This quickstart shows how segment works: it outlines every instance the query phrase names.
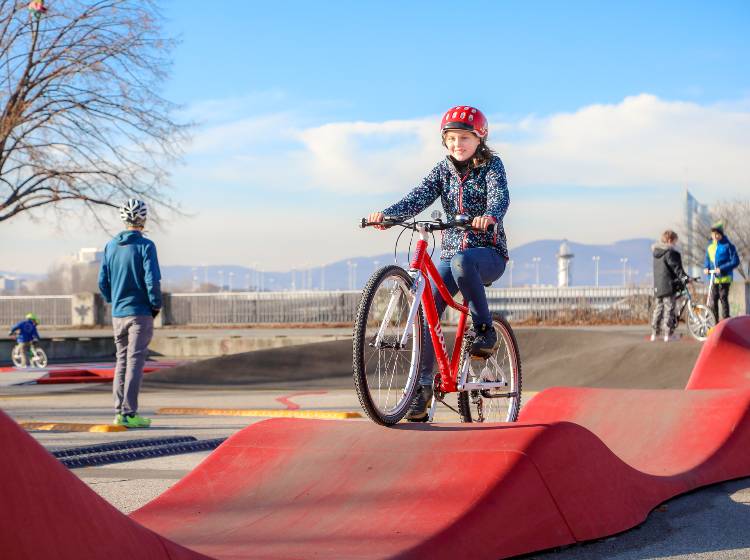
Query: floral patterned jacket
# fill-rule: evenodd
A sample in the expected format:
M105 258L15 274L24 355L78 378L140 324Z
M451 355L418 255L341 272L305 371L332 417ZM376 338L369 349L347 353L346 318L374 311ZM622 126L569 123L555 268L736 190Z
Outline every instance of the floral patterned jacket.
M461 176L449 156L439 162L423 180L399 202L383 210L383 214L390 216L413 217L424 210L440 197L446 217L453 217L458 214L467 214L472 218L480 216L493 216L497 222L494 233L464 231L454 228L443 231L441 256L441 260L448 260L463 249L478 247L490 247L498 251L504 258L508 259L507 243L503 223L510 201L505 171L501 159L495 155L491 160Z

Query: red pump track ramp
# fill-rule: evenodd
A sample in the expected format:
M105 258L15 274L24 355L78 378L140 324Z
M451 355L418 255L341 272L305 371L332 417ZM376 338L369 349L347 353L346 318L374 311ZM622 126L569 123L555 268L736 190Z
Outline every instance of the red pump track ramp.
M104 364L77 364L49 366L45 368L28 368L0 367L0 373L21 372L25 371L38 373L37 384L97 383L113 382L115 366L111 363ZM147 375L151 373L176 366L184 362L170 361L147 361L142 372Z
M524 407L519 423L487 425L400 425L388 429L366 422L274 419L255 424L235 434L177 484L129 517L119 512L80 481L4 414L0 413L0 547L3 559L106 559L377 558L501 558L615 534L641 523L655 506L674 496L705 485L750 475L750 316L723 321L705 343L686 390L633 390L554 388L543 391Z

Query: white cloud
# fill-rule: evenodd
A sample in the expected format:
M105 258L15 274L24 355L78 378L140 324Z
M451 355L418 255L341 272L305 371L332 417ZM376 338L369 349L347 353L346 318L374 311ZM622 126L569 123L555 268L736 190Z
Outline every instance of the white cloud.
M313 266L354 255L384 253L392 248L391 235L357 231L353 223L363 214L391 203L421 179L444 154L437 131L438 116L379 122L309 122L314 111L284 110L272 103L244 103L243 99L213 102L194 108L194 114L208 116L188 150L185 165L175 170L175 196L194 218L173 220L164 231L154 231L164 264L229 263L257 262L268 269L285 269L308 262ZM666 227L674 227L679 216L679 187L689 186L704 204L750 192L745 167L750 158L750 100L742 100L706 106L678 101L668 101L646 94L627 98L616 104L588 106L574 112L510 120L491 115L491 144L501 153L508 172L512 203L506 222L511 247L536 239L566 237L574 241L609 242L628 237L653 236ZM107 239L100 232L75 230L64 236L46 225L21 220L3 224L6 237L24 239L24 243L2 247L0 258L8 268L42 272L54 258L83 246L100 246Z
M573 113L559 114L544 118L533 118L518 124L525 136L516 142L501 144L513 181L521 184L597 186L645 186L664 187L685 186L730 194L747 192L748 182L745 164L750 158L750 112L728 107L698 105L694 103L661 100L654 96L644 94L624 99L621 103L610 105L591 105Z
M575 112L541 117L532 116L511 122L491 118L491 143L503 156L511 186L543 185L550 186L638 186L669 187L681 186L729 195L745 192L748 187L745 164L750 158L750 110L745 102L710 106L678 101L668 101L646 94L626 98L618 104L586 106ZM292 112L255 116L203 129L196 137L189 155L201 160L185 169L187 175L220 181L248 182L248 169L254 169L253 177L258 183L288 190L321 190L344 193L401 193L420 180L444 154L437 131L438 117L378 122L342 122L303 127Z

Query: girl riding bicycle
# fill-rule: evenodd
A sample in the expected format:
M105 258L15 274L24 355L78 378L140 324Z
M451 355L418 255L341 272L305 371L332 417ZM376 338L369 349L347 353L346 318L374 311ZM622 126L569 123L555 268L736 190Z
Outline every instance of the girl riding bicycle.
M380 212L372 212L368 218L370 222L382 222L385 216L414 217L440 197L444 211L449 216L463 214L471 217L472 231L451 228L443 232L438 272L453 296L460 290L470 310L476 335L471 350L473 355L483 357L491 355L497 343L497 336L494 330L484 288L502 276L508 259L507 243L502 222L509 205L509 195L504 167L500 157L487 146L488 121L480 110L469 106L455 106L445 113L441 122L442 142L448 153L417 186L400 201ZM429 333L425 332L425 341L420 373L420 386L406 418L411 421L426 420L432 395L434 356ZM438 313L442 315L446 305L433 283L432 289ZM492 233L486 231L490 224L496 224Z

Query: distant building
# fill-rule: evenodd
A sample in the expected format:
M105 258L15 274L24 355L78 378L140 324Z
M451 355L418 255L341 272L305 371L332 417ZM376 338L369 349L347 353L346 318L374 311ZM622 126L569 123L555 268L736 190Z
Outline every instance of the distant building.
M0 294L7 295L15 295L19 294L24 286L24 279L19 278L12 276L0 276Z
M560 246L559 252L556 256L558 264L558 287L569 287L572 283L572 262L574 255L571 251L566 239L563 242Z
M685 197L683 219L683 230L685 233L684 248L684 252L687 257L686 267L689 275L694 276L700 276L702 267L698 265L694 264L694 259L701 254L708 240L700 237L701 224L710 224L709 206L699 203L686 188Z
M103 258L103 251L96 248L82 248L73 257L81 264L100 264Z
M61 293L75 293L83 291L96 291L98 273L103 257L103 251L95 248L81 248L80 250L62 259L60 265L58 278L59 286L57 286Z

